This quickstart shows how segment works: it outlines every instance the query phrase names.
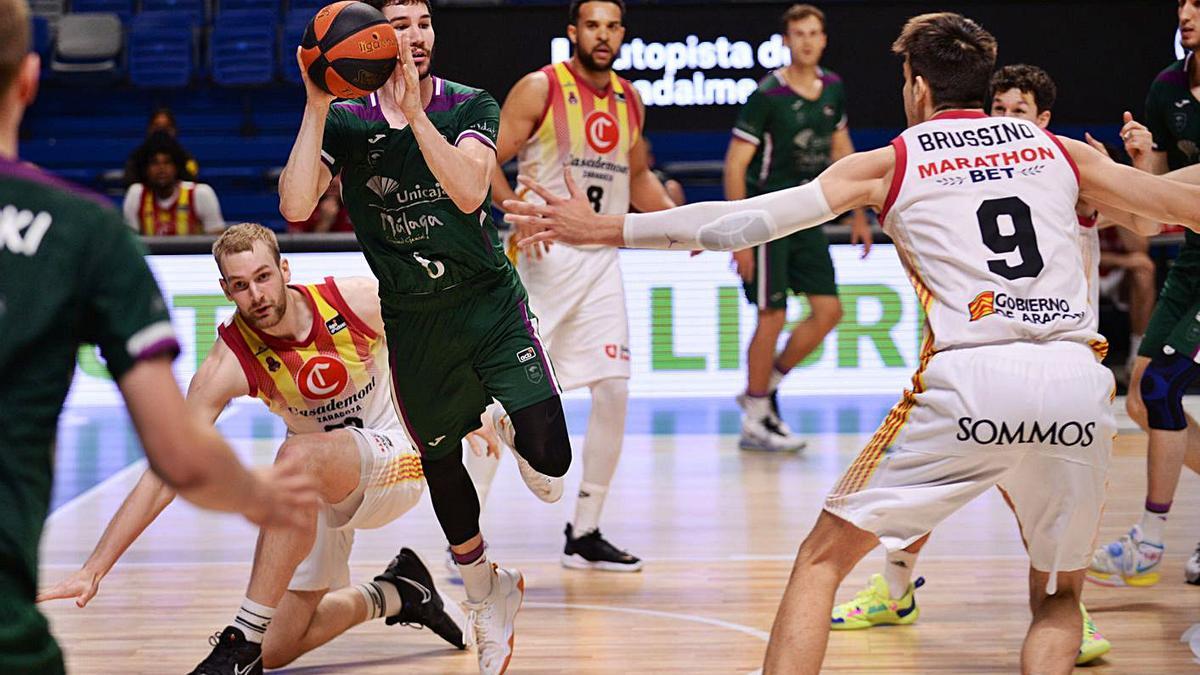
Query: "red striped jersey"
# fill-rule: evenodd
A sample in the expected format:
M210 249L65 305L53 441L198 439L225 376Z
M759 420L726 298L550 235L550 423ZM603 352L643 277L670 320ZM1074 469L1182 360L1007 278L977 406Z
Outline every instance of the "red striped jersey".
M563 176L563 165L570 165L576 182L599 214L623 214L628 211L630 200L630 150L639 140L642 126L632 85L611 71L609 85L603 90L597 90L585 79L577 76L567 63L563 62L542 67L549 80L549 93L542 118L519 152L518 159L520 173L531 177L557 194L566 196L567 192ZM536 200L537 196L522 189L521 199Z
M291 433L309 433L327 431L348 426L385 430L401 428L393 403L388 356L384 336L373 330L349 308L332 277L327 277L323 283L290 287L300 292L312 312L313 322L309 334L301 341L284 340L259 331L236 314L219 327L219 335L236 356L247 379L250 395L258 398L283 419Z

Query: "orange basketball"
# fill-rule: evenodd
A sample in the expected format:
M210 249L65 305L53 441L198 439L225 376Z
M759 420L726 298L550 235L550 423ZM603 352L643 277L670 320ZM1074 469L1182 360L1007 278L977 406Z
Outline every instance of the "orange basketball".
M326 6L317 12L306 28L301 44L301 60L310 80L330 94L343 98L356 98L366 95L382 86L388 79L396 66L399 46L396 34L380 11L365 3L352 0L344 0Z

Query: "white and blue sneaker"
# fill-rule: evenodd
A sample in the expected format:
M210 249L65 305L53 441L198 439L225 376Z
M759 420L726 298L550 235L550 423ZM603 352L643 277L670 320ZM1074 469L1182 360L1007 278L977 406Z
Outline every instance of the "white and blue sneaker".
M1156 585L1160 579L1160 574L1157 569L1163 558L1164 545L1144 542L1140 526L1135 525L1129 532L1116 541L1096 549L1086 574L1086 578L1096 584L1107 586L1129 586L1142 587Z

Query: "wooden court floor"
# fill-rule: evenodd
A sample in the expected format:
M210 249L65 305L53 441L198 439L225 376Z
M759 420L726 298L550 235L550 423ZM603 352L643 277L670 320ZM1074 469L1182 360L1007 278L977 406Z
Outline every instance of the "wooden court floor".
M571 501L546 506L525 491L510 457L502 464L483 523L493 559L527 574L527 599L518 619L512 673L748 673L759 667L770 625L797 546L816 516L823 496L854 457L867 434L815 435L805 456L787 457L740 453L732 436L678 433L672 436L630 435L602 524L606 537L648 561L642 574L623 575L565 570L556 562ZM186 673L209 652L207 637L230 622L243 594L255 532L238 518L206 514L179 502L170 506L102 583L99 594L85 610L63 601L44 606L73 673ZM922 614L916 625L833 634L826 662L827 673L1016 673L1019 647L1028 620L1025 558L1010 512L993 492L951 517L935 533L916 570L928 581L917 597ZM1185 471L1169 525L1163 582L1149 589L1085 588L1085 602L1114 648L1105 659L1077 673L1200 673L1200 666L1179 637L1192 623L1200 622L1200 587L1183 584L1181 567L1200 536L1200 479ZM374 623L360 626L277 673L477 673L474 654L449 650L432 633ZM139 463L58 510L50 519L43 544L43 585L77 568L140 471ZM352 562L355 579L370 579L403 544L415 548L429 564L444 596L461 600L461 587L446 583L441 535L427 500L417 509L384 529L359 532ZM1119 435L1100 540L1111 541L1140 517L1144 487L1144 437L1139 432ZM839 601L850 598L882 564L879 550L857 567L839 593ZM274 442L242 441L247 460L268 462Z

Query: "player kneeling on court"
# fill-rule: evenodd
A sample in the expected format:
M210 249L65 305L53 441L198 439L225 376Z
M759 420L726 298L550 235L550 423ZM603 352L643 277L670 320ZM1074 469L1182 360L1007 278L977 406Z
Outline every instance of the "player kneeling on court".
M186 399L194 411L211 423L234 398L247 395L259 398L287 424L289 434L276 458L299 457L319 484L323 505L303 529L262 529L246 595L232 623L214 637L212 653L192 672L196 675L252 674L283 666L363 621L385 617L387 622L427 626L458 649L464 648L461 622L452 619L423 562L407 547L372 581L350 587L348 562L355 530L384 527L416 505L425 489L420 458L409 442L396 416L376 280L365 278L326 279L321 284L291 285L289 263L281 261L275 234L258 224L239 224L226 231L213 245L222 289L238 311L219 327L219 337L191 381ZM175 493L148 470L122 505L81 570L42 593L38 600L73 597L81 608L96 594L100 582L127 548L172 500Z

